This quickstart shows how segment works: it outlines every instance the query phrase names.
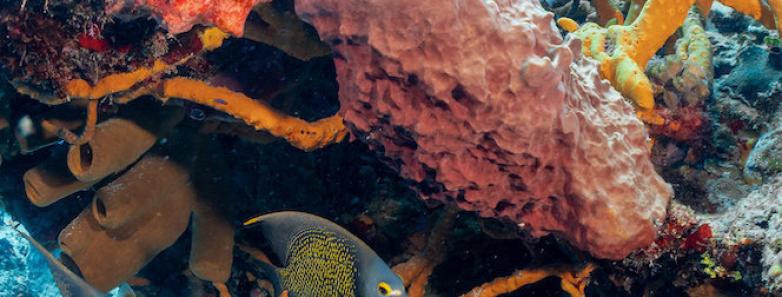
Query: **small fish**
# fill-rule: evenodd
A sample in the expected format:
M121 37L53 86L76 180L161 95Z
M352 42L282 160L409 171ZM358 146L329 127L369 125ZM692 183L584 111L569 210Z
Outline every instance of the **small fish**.
M285 211L258 216L247 221L243 224L249 228L259 228L271 245L272 252L280 259L283 267L279 268L259 261L260 268L271 278L277 297L287 292L289 297L407 297L405 289L401 280L371 248L358 238L333 222L317 216L301 212Z
M34 246L37 251L45 257L54 279L63 297L106 297L107 295L90 285L83 279L77 275L54 257L54 255L45 248L36 240L29 235L21 231L15 227L13 227L19 234L30 242ZM136 296L132 289L126 284L123 284L118 289L114 296L129 297L134 297Z

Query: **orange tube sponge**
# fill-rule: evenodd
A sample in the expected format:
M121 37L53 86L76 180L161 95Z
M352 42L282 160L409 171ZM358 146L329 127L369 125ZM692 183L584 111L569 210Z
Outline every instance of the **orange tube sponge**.
M33 204L39 207L45 207L69 195L87 188L93 185L96 181L80 181L73 176L65 165L65 158L50 158L50 159L27 171L23 177L26 195Z
M452 229L460 209L456 207L447 206L442 212L430 233L426 244L421 251L405 262L394 266L392 269L402 279L405 286L408 290L408 297L423 297L425 293L425 288L431 274L436 266L440 264L445 258L446 240Z
M482 285L461 296L462 297L494 297L513 292L524 286L534 283L551 276L558 276L562 279L561 283L562 289L572 297L585 297L584 290L588 282L589 275L595 268L592 264L588 264L585 268L577 272L555 268L544 268L520 270L507 277L500 277Z
M225 283L230 278L233 257L234 237L234 227L228 219L224 208L220 207L225 198L232 196L230 188L225 186L228 169L224 154L214 142L201 142L193 168L197 168L192 173L193 183L198 195L193 208L192 224L191 228L192 238L189 263L191 271L198 277L216 283Z
M134 223L139 220L147 219L158 210L158 204L174 191L188 180L188 173L181 166L174 166L165 157L149 154L144 157L125 173L121 176L96 192L91 208L96 221L104 228L111 230L117 229Z
M476 288L465 294L461 297L493 297L512 292L526 285L535 283L547 277L557 275L556 271L548 269L532 269L530 270L520 270L507 277L497 278Z
M341 117L337 116L332 116L312 123L280 113L262 102L222 87L213 87L203 82L184 78L173 78L163 82L162 98L176 97L214 108L232 115L240 119L259 130L264 130L277 137L283 138L296 147L308 151L323 147L329 144L341 141L347 133Z
M65 85L64 90L67 95L71 97L93 99L99 99L107 95L126 90L156 74L160 73L169 69L170 65L157 59L151 67L141 67L133 71L126 73L121 73L109 75L101 79L94 86L90 86L88 82L81 79L77 79L70 81Z
M219 210L219 209L212 204L200 198L194 205L191 232L192 230L192 241L189 264L192 272L199 278L218 283L225 283L230 276L233 257L234 235L234 227Z
M106 291L129 279L160 252L174 243L185 230L189 221L192 202L196 194L189 182L169 185L176 190L169 191L167 195L160 195L156 205L156 213L161 215L152 215L144 220L139 220L113 230L103 228L95 218L91 209L87 208L75 219L60 232L59 241L65 257L74 264L86 281L100 290ZM170 161L167 166L180 166Z
M87 181L99 180L110 174L122 170L135 161L155 143L159 137L173 128L183 118L183 113L179 107L166 107L161 109L156 113L144 110L145 115L134 116L130 119L120 118L113 118L98 125L95 134L91 140L81 145L72 145L68 152L68 166L74 176L80 180Z

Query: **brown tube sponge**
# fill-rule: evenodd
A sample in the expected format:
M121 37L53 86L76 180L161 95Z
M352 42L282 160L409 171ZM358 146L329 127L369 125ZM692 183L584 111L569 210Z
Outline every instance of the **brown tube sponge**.
M198 199L194 205L191 230L192 236L190 259L190 269L197 277L216 283L225 283L230 276L233 257L234 237L234 227L227 218L227 209L231 209L230 202L226 197L233 197L228 178L228 168L222 149L212 141L206 141L202 138L196 138L200 140L193 143L193 147L197 147L197 153L193 163L192 179L198 195Z
M122 170L137 160L145 152L154 145L158 138L170 130L182 119L183 115L180 107L165 107L156 112L149 112L149 109L144 109L144 113L128 118L113 118L98 125L94 137L84 145L74 145L69 148L67 160L68 167L76 178L83 181L99 180L110 174Z
M26 194L29 200L35 205L39 207L45 207L69 195L90 187L97 181L81 181L75 178L70 172L65 164L64 156L60 155L63 158L54 157L25 172L23 178Z
M188 180L188 173L186 169L169 160L168 158L153 154L148 154L121 176L96 192L91 208L94 217L98 224L107 229L117 229L133 223L137 220L145 218L159 209L159 204L166 200L167 196L181 188Z
M192 241L189 264L192 272L199 278L213 282L220 283L225 283L230 276L233 257L234 237L234 229L232 225L218 209L211 204L202 200L196 203L193 209L192 234Z
M91 209L87 208L62 231L59 236L60 247L81 273L85 280L100 290L107 291L133 276L159 253L174 243L187 227L195 193L190 182L183 182L176 185L174 190L165 195L158 195L154 214L145 219L133 221L116 229L104 229L94 217Z

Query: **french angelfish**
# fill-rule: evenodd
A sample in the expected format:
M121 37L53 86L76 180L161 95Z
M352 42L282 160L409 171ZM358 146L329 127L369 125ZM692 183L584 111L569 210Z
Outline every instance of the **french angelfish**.
M39 253L43 255L46 260L55 281L63 297L104 297L109 296L90 285L83 279L69 269L61 262L54 257L54 255L45 248L36 240L29 235L21 231L14 227L14 230L31 243ZM133 297L136 295L127 284L123 284L115 296L128 297Z
M259 229L270 244L271 250L280 261L282 268L258 261L260 268L270 279L278 297L284 290L292 297L407 297L405 289L401 280L371 248L358 238L338 225L326 219L302 212L286 211L267 214L248 220L243 224L249 228Z

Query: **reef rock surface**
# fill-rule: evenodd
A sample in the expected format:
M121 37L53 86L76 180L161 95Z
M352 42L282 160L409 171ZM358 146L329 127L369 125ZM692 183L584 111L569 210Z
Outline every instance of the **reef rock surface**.
M0 243L0 251L4 252L0 260L0 292L0 296L31 296L50 297L61 296L58 291L45 260L43 256L37 252L31 244L17 233L11 226L14 222L10 214L4 210L4 206L0 203ZM25 232L23 226L18 227Z
M707 218L715 233L720 237L735 241L748 239L757 245L762 247L762 264L763 268L762 279L773 295L779 297L782 293L782 212L779 208L782 203L782 175L777 175L758 189L739 202L733 210L722 215Z
M482 216L508 219L525 227L535 236L555 233L597 257L617 259L652 242L672 194L671 187L656 174L650 161L644 125L635 117L632 107L598 75L596 63L582 57L578 41L563 41L552 20L552 14L545 12L537 1L510 0L506 1L450 0L415 1L341 0L298 0L295 5L299 16L316 28L322 39L332 46L340 87L341 113L357 138L366 141L405 177L417 182L424 198L442 201L455 201L461 208L479 212Z

